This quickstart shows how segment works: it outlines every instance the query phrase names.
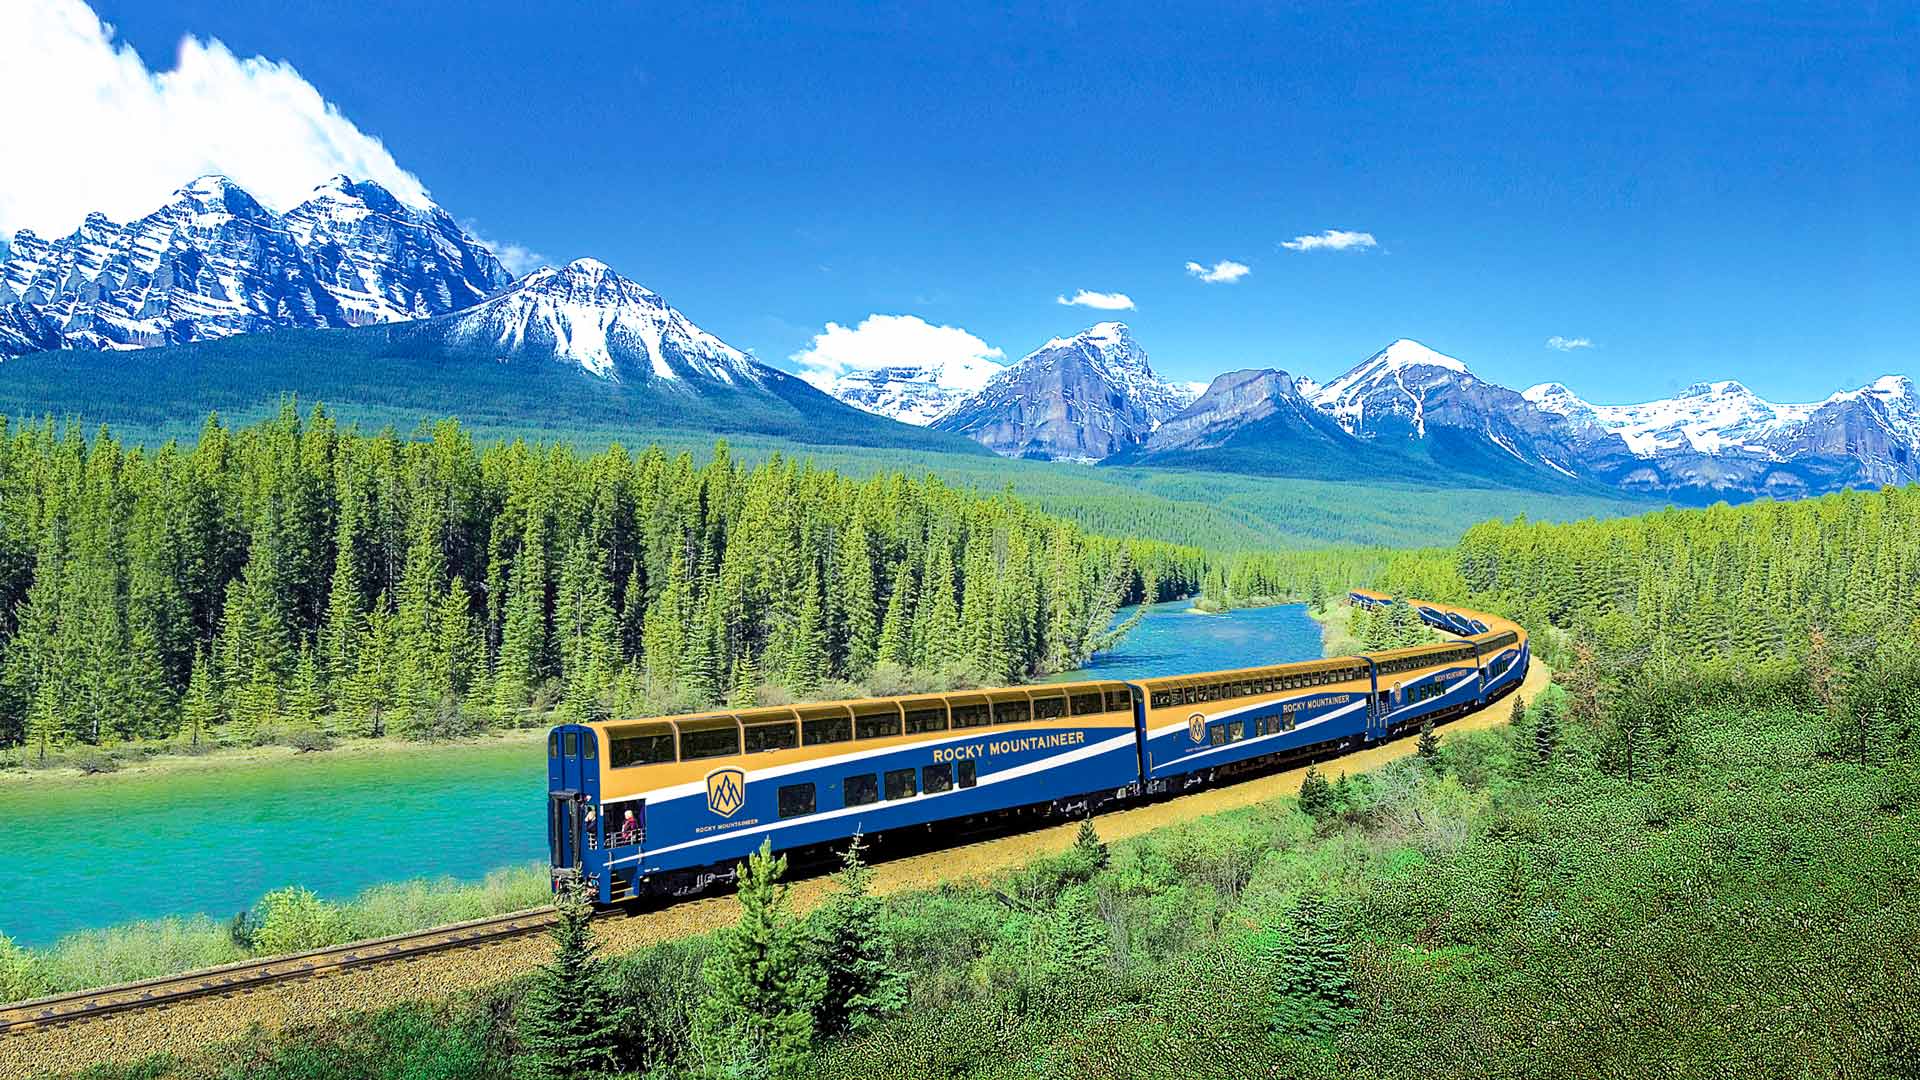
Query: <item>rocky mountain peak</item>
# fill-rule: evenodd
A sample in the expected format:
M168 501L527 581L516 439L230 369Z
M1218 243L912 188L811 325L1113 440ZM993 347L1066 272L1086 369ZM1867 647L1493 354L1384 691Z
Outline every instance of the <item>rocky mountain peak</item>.
M466 347L483 346L506 356L534 353L577 364L593 375L621 381L684 380L726 383L762 382L767 372L750 357L698 327L654 292L619 274L601 260L581 257L561 267L540 267L487 300L446 319L446 334Z

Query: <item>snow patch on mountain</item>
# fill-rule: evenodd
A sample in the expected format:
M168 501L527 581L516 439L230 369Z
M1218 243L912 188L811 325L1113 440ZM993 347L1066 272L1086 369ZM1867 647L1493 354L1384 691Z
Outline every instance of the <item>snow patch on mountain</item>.
M1194 401L1191 388L1160 378L1124 323L1104 321L1070 337L1055 337L990 379L985 386L934 420L935 428L965 434L1005 455L1094 462L1143 442L1148 434Z
M981 357L959 357L926 363L906 363L878 368L850 370L836 378L826 378L817 373L808 376L808 381L842 401L865 411L917 426L928 426L987 385L1006 366Z
M1472 377L1464 363L1413 340L1402 337L1330 383L1316 389L1309 400L1333 416L1352 433L1362 430L1369 422L1368 410L1385 404L1394 411L1409 417L1419 437L1426 437L1426 390L1435 384L1448 383L1456 375Z
M379 185L336 177L284 216L274 213L225 177L209 174L180 187L158 210L123 226L95 212L67 237L48 241L23 228L13 239L0 270L0 304L25 304L54 335L54 348L127 349L181 343L280 328L331 328L424 318L471 305L510 280L489 250L437 207L406 206ZM0 339L0 351L18 352L17 341Z
M699 328L654 292L622 276L600 260L581 257L563 267L542 267L480 304L444 319L447 339L467 347L480 345L510 356L534 350L577 365L594 376L621 381L704 379L732 385L763 382L766 370L746 354Z

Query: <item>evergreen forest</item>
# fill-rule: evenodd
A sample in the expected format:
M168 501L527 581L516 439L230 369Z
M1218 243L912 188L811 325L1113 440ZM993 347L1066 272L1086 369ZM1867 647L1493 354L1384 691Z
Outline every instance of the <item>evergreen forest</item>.
M881 471L857 480L776 454L747 466L719 442L707 458L613 445L594 453L517 441L481 447L452 420L419 439L342 427L320 406L303 415L289 401L276 417L234 429L211 417L192 446L128 447L104 429L91 437L57 424L0 425L0 743L38 761L61 749L164 739L186 747L348 734L430 736L567 718L654 714L854 692L860 685L881 691L1011 682L1075 667L1106 641L1121 605L1190 594L1205 569L1199 549L1098 536L1013 498L958 490L933 477Z

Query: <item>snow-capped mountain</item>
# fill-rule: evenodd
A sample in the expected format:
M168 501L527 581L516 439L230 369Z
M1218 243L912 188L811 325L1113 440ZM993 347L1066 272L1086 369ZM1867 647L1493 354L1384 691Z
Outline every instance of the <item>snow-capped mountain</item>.
M919 363L905 362L875 369L853 370L814 385L856 408L917 426L927 426L983 387L1006 368L1002 364L978 356L943 362Z
M560 268L542 267L473 307L434 319L421 328L456 352L491 352L503 357L539 356L574 364L592 375L624 382L707 381L730 385L762 383L771 370L695 325L654 292L622 276L597 259L580 258Z
M1599 470L1601 477L1622 487L1661 490L1680 488L1788 495L1830 490L1849 484L1900 484L1920 480L1920 396L1910 378L1888 375L1864 387L1810 403L1768 402L1735 380L1695 384L1672 398L1627 405L1595 405L1584 401L1559 382L1530 387L1523 396L1540 408L1566 417L1590 439L1609 434L1624 440L1634 458L1622 467Z
M94 212L67 237L48 241L25 229L15 235L0 269L0 324L42 326L42 334L0 333L0 351L17 355L26 346L89 349L145 348L275 329L345 327L426 317L474 304L510 279L488 249L438 207L407 207L378 185L335 177L286 215L275 214L225 177L206 175L176 191L158 210L124 226Z
M1419 442L1425 455L1463 463L1471 457L1504 473L1516 464L1574 478L1585 474L1594 460L1626 456L1625 442L1600 432L1581 436L1566 416L1540 408L1514 390L1479 379L1463 362L1410 339L1399 339L1312 394L1311 401L1352 435L1375 442Z
M1153 371L1146 354L1123 323L1105 321L1070 337L1051 340L992 378L981 389L936 419L933 428L964 434L1003 455L1092 462L1139 444L1157 427L1193 401L1189 387L1168 382Z

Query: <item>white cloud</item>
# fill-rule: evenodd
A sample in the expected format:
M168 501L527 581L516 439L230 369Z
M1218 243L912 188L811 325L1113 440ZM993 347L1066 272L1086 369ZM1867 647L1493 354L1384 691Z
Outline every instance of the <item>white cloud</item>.
M1299 236L1289 241L1283 241L1280 246L1289 250L1304 252L1319 250L1362 250L1377 247L1377 242L1372 233L1334 229L1328 229L1319 234L1310 234Z
M804 379L823 389L848 371L864 371L902 364L920 364L940 367L950 375L952 385L975 390L1000 368L1005 353L960 327L931 325L915 315L871 314L852 328L829 321L822 332L815 335L808 347L789 356L801 368Z
M1566 352L1593 347L1592 341L1584 337L1575 337L1571 338L1556 335L1546 339L1546 346L1551 349Z
M547 255L516 243L499 241L486 236L474 221L462 220L459 225L492 251L501 264L511 273L517 277L552 262Z
M419 206L429 199L422 181L400 166L377 138L361 131L289 64L258 57L240 59L218 40L183 37L172 70L151 72L130 45L115 43L115 33L81 0L6 0L0 3L0 40L7 43L0 69L0 101L7 102L6 154L0 156L0 230L10 234L24 226L51 237L69 232L93 209L122 222L150 212L181 186L202 174L223 173L274 210L288 210L333 174L380 182L402 200Z
M1067 306L1084 306L1104 310L1131 310L1135 308L1135 302L1124 293L1103 293L1080 289L1070 298L1063 295L1057 296L1056 303Z
M1245 264L1230 260L1222 260L1217 262L1210 268L1191 260L1184 265L1187 273L1206 283L1233 283L1250 273L1250 267Z

